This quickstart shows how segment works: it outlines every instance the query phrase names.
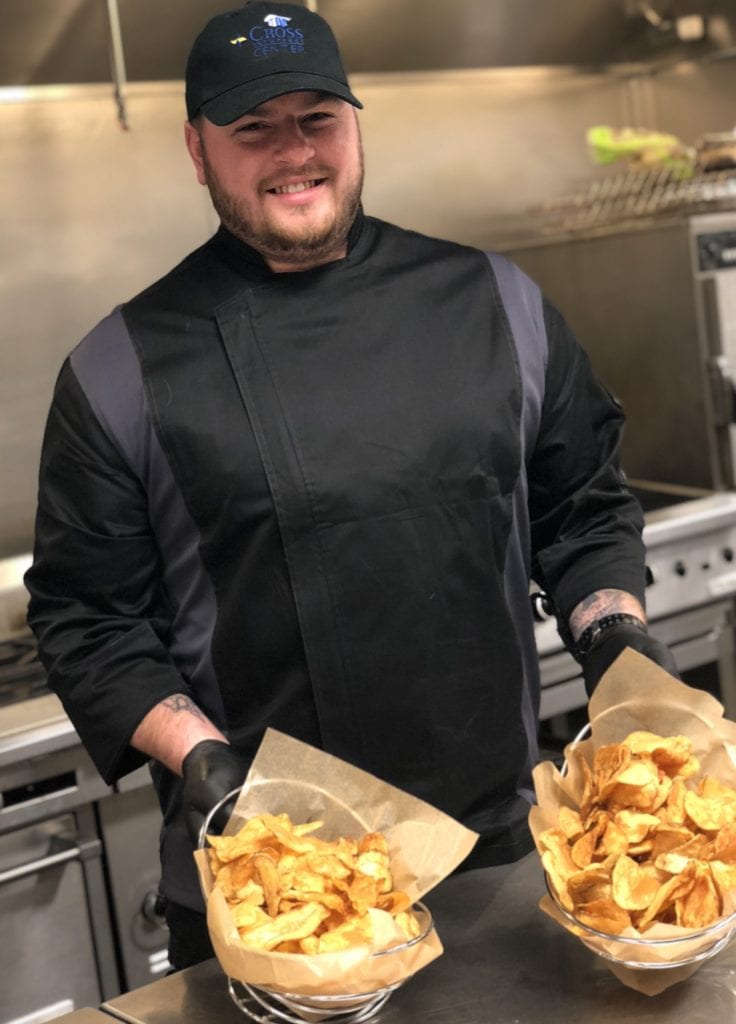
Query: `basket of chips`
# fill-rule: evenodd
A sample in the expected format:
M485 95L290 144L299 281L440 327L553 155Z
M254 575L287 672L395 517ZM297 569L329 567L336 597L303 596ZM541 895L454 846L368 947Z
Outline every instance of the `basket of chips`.
M699 964L720 952L736 933L736 767L730 753L736 737L736 725L723 719L723 707L710 695L686 686L632 651L626 651L602 680L590 703L590 738L581 733L565 751L566 762L561 772L548 762L534 769L538 804L530 813L530 824L545 872L548 893L541 907L605 960L623 982L652 994L691 974ZM658 980L642 980L651 971L659 974Z
M443 951L431 915L420 897L465 857L478 837L430 806L339 760L269 729L242 789L228 795L222 803L235 800L235 808L222 836L210 834L209 822L221 805L213 809L200 834L200 848L195 854L207 910L208 928L215 952L227 977L230 995L243 1012L256 1021L319 1021L333 1018L344 1024L358 1024L376 1015L392 993ZM430 828L438 842L427 842Z
M304 1021L338 1020L338 1024L359 1024L372 1018L381 1010L393 992L408 980L405 976L400 980L363 993L325 994L308 995L277 991L228 978L228 989L232 999L249 1017L265 1024L274 1020L286 1021L290 1024L300 1024ZM384 950L371 953L371 959L379 960L388 957L402 957L414 946L425 941L434 927L431 915L425 905L419 902L411 909L419 927L417 934Z

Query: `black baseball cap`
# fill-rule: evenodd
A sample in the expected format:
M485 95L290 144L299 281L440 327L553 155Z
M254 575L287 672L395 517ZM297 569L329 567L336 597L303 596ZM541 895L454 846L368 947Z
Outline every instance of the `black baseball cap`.
M229 124L261 103L287 93L305 90L322 91L336 96L359 108L363 106L350 91L334 34L324 19L301 5L254 0L239 8L217 15L208 22L193 44L186 66L186 98L187 114L190 120L200 112L217 126Z

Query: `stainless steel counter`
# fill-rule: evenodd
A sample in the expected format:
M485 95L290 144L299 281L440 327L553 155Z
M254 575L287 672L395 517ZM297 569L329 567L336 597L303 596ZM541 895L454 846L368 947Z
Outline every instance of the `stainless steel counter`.
M38 757L54 751L80 746L80 741L59 700L53 693L0 707L0 767L15 764L20 759Z
M687 980L657 996L647 997L623 986L594 954L537 909L544 886L538 858L535 852L516 864L466 873L447 880L426 898L445 948L445 953L396 992L375 1020L384 1024L519 1024L586 1021L592 1024L684 1024L711 1024L736 1018L736 941ZM225 976L214 959L111 1000L101 1009L130 1024L247 1024L248 1019L228 998Z
M53 1018L54 1024L110 1024L110 1018L100 1010L89 1007L81 1007L68 1013Z

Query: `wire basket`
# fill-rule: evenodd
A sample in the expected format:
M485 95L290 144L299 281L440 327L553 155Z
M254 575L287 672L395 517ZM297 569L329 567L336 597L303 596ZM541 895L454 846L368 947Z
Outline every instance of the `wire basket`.
M328 1020L343 1024L361 1024L375 1016L385 1004L393 992L407 981L407 977L400 982L365 993L355 993L319 995L282 992L228 978L228 991L235 1004L249 1017L260 1024L271 1024L275 1022L287 1022L291 1024ZM423 903L417 902L412 908L421 925L421 930L419 934L403 943L371 954L371 960L399 954L426 939L434 926L431 914Z
M260 1024L301 1024L329 1020L341 1024L359 1024L372 1018L380 1011L395 990L409 980L409 975L396 983L367 992L318 995L277 991L228 977L228 991L233 1001L246 1016ZM435 927L431 913L424 903L418 901L411 907L421 927L418 934L397 945L372 953L368 960L373 961L398 955L426 940ZM224 796L210 811L203 821L198 838L198 847L203 850L207 844L207 837L212 819L222 807L237 799L240 790L236 789Z
M381 1010L393 992L406 982L408 978L389 986L365 993L328 995L310 995L280 992L228 978L228 991L235 1004L249 1017L260 1024L274 1024L280 1022L299 1024L328 1020L341 1024L359 1024L372 1018ZM423 903L417 902L413 909L422 926L420 934L402 944L372 954L371 959L395 955L426 939L433 927L432 915Z
M278 994L243 983L228 979L229 994L239 1009L251 1019L262 1024L275 1024L279 1022L298 1024L328 1020L335 1021L339 1024L361 1024L375 1016L382 1008L397 985L357 998L352 996L314 997L309 998L290 994Z
M648 939L644 936L622 936L602 932L582 923L561 904L554 888L545 871L545 880L548 891L558 910L572 926L583 943L596 954L621 966L641 970L663 970L677 968L701 962L714 956L725 948L732 938L736 929L736 911L700 930L690 931L686 935L657 939Z
M620 966L640 970L664 970L684 967L710 959L726 947L736 933L736 911L701 929L688 931L682 936L649 939L645 936L624 936L603 932L583 923L562 905L554 886L545 870L545 883L549 894L559 912L567 921L584 944L598 955ZM587 738L591 731L590 723L586 723L568 747L569 753L583 740ZM568 764L566 759L560 772L563 777L567 774Z

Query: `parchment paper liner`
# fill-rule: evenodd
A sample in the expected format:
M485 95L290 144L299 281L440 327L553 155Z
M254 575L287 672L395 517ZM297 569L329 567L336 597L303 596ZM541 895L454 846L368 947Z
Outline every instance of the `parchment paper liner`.
M224 833L234 834L245 819L261 812L288 813L295 823L318 819L326 823L315 835L331 840L341 835L358 837L368 831L383 831L388 841L395 888L406 891L414 903L426 894L468 856L479 836L428 804L339 759L272 729L267 729ZM218 960L228 977L278 992L305 995L345 995L366 993L401 983L442 953L442 945L433 927L422 941L375 956L376 948L361 947L338 953L314 956L253 951L242 946L225 899L214 887L206 850L194 852L206 905L209 932ZM385 923L389 915L379 914Z
M677 680L647 658L627 648L603 676L589 703L590 737L576 746L591 765L596 748L608 743L619 742L632 731L645 730L664 736L683 734L692 741L693 751L700 760L702 774L710 774L726 784L736 787L736 724L725 719L723 706L711 695ZM540 902L540 908L569 931L583 938L585 945L604 956L657 964L673 963L672 967L653 970L632 968L604 959L606 966L627 986L652 996L693 974L701 963L677 966L675 961L687 959L702 953L736 925L734 920L720 928L709 928L705 934L671 925L655 924L642 937L642 943L635 946L583 933L564 917L550 896L546 894ZM564 750L569 772L564 778L552 762L543 762L536 766L533 775L538 804L530 810L529 825L540 853L538 838L543 829L557 826L559 807L564 804L577 810L582 792L582 777L570 743ZM653 940L680 938L678 943L652 945ZM636 937L640 933L628 928L622 935ZM726 914L734 913L736 903L724 907Z

